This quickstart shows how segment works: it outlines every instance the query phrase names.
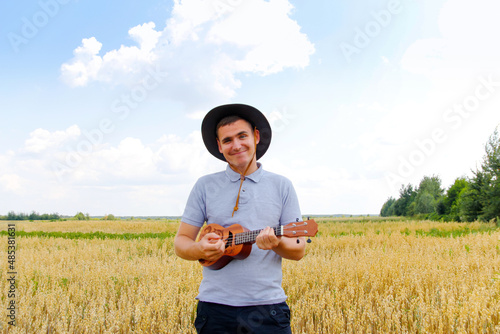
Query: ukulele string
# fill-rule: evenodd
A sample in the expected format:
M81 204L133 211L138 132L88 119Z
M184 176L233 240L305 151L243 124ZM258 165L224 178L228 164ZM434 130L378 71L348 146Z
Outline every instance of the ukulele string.
M233 236L232 236L225 238L221 238L221 240L225 243L230 240L234 240L236 242L243 242L250 241L259 234L262 230L261 228L261 230L257 230L241 232ZM295 222L297 223L293 223L285 225L281 225L284 231L285 230L295 229L298 227L307 226L307 222ZM279 229L279 225L278 227L273 227L274 232L277 233Z

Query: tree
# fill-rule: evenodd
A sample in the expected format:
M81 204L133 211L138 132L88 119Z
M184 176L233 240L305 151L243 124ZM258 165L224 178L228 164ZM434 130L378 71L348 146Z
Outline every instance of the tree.
M437 176L424 176L419 185L415 199L415 213L429 214L430 213L436 212L436 208L439 201L443 195L444 190L441 187L441 179Z
M381 208L380 216L385 217L393 216L394 214L394 204L396 201L397 200L392 197L390 197L383 205L382 210Z
M439 176L434 175L430 177L428 176L424 176L419 185L418 190L419 193L422 193L426 192L433 196L434 200L438 200L441 196L443 196L444 191L441 187L441 180Z
M435 211L437 215L442 216L446 214L446 208L444 203L445 197L441 197L436 203Z
M426 214L431 213L435 211L436 203L436 201L433 196L429 193L425 191L423 192L419 192L416 197L415 202L415 213L421 213Z
M28 217L29 220L36 220L40 219L40 214L34 211L32 211L32 212Z
M86 217L82 212L78 212L74 217L74 219L81 220L88 220L88 216Z
M485 186L486 180L485 174L480 171L476 171L473 178L469 180L467 185L461 192L459 196L458 202L459 210L458 208L459 216L461 221L466 221L470 222L478 219L483 211L483 195L482 193Z
M500 215L500 139L497 127L489 139L485 146L486 153L480 168L474 172L474 177L470 179L467 186L460 192L459 201L459 214L461 220L470 221L477 220L488 221L492 219L497 219Z
M400 190L400 197L394 204L394 214L398 216L407 216L408 214L409 209L410 205L414 200L416 193L411 184L409 184L405 187L403 184Z
M452 207L457 205L457 202L459 198L459 194L461 193L463 189L467 187L468 183L467 179L464 177L459 178L455 179L454 184L449 187L443 200L444 208L444 214L451 214L452 208Z
M500 216L500 136L499 138L498 127L490 137L485 147L486 154L481 165L484 176L485 176L481 195L481 201L483 206L480 218L487 221Z
M58 213L48 214L40 214L35 211L32 211L32 213L28 215L29 214L21 213L17 214L13 211L9 211L7 216L0 216L4 220L54 220L59 219L61 218L59 214Z

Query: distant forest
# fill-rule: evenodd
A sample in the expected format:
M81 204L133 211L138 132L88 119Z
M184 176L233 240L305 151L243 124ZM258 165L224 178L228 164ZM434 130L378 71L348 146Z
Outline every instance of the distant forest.
M450 221L469 222L478 220L487 222L494 220L500 226L500 140L497 128L491 136L485 146L486 153L480 167L474 172L472 177L460 177L445 191L441 186L441 179L437 176L425 176L416 188L410 184L401 186L398 199L391 197L384 203L380 212L380 216L405 216L410 217L415 216L425 219Z
M0 216L0 220L13 220L11 221L18 220L57 220L62 219L60 215L56 213L48 214L40 214L34 211L30 214L24 213L16 213L12 211L11 211L5 216Z

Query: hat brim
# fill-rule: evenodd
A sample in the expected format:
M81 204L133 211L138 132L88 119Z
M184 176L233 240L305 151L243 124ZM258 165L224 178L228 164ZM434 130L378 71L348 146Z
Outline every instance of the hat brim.
M256 160L260 159L266 152L270 145L272 134L270 125L265 116L257 109L251 106L243 104L228 104L216 107L207 113L207 114L203 120L201 130L204 143L208 151L214 156L222 161L226 161L222 153L219 152L216 134L216 127L220 120L228 116L236 115L248 121L259 130L260 136L260 140L257 146L256 153Z

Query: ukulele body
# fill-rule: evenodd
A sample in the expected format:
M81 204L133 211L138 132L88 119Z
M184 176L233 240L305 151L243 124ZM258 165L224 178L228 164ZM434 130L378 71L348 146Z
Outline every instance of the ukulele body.
M237 233L245 232L249 230L238 224L234 224L229 227L225 228L220 225L212 223L207 225L200 233L199 240L209 233L214 233L220 236L222 240L225 240L225 250L222 257L215 261L211 261L200 259L199 262L204 266L214 270L220 269L227 265L231 260L236 259L242 260L248 257L251 252L252 246L251 242L239 244L235 244L235 237Z

